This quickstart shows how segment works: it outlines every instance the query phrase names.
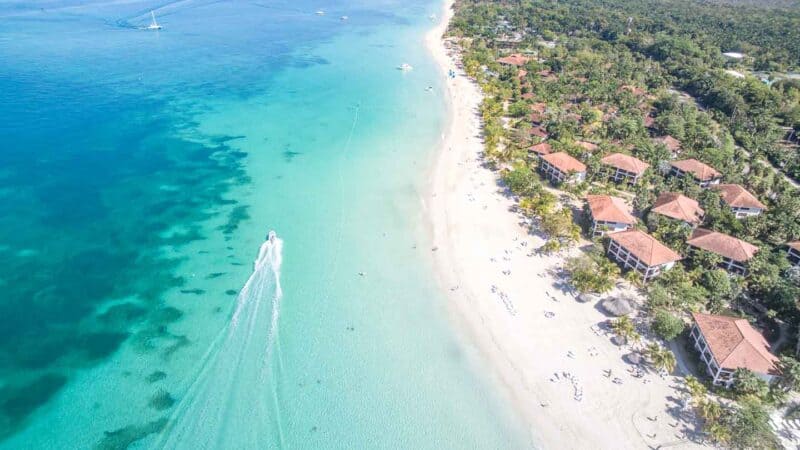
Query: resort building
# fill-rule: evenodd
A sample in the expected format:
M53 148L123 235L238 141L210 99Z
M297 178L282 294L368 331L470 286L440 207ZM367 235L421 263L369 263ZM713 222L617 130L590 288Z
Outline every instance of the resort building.
M632 216L630 209L625 203L623 199L606 195L586 195L588 209L592 222L592 236L600 236L617 232L624 231L633 227L636 222L636 218Z
M564 182L579 182L584 180L586 176L586 166L575 158L563 152L546 154L541 157L540 169L543 174L553 182L559 183Z
M632 156L619 153L611 153L601 159L601 163L609 167L609 178L615 182L626 182L629 184L635 184L650 165Z
M549 135L543 127L539 126L533 126L530 131L530 135L533 137L539 138L541 140L546 140L549 136Z
M533 154L540 158L545 155L552 154L552 148L550 144L546 142L542 142L534 145L529 148L529 153Z
M500 58L496 61L502 65L513 66L517 67L524 66L530 59L530 58L519 53L515 53L505 57Z
M730 207L736 218L743 218L757 216L761 214L767 207L756 198L756 197L741 186L736 184L721 184L714 187L715 190L718 190L723 201Z
M588 153L592 153L598 149L600 147L596 144L591 142L585 141L576 141L576 145L582 148L588 152ZM580 121L580 117L578 114L578 121Z
M800 267L800 241L796 241L788 243L788 250L787 255L790 262L793 266Z
M677 154L681 152L681 144L678 140L671 136L668 135L655 138L656 143L659 143L663 145L673 154ZM648 126L652 126L652 124Z
M633 229L608 235L610 240L607 255L619 263L626 269L631 269L641 274L644 283L673 267L676 261L680 260L681 256L651 236L639 230Z
M731 387L734 382L734 372L740 368L750 370L758 376L769 383L780 374L777 364L779 359L770 352L770 347L763 335L753 328L746 319L726 316L697 313L692 313L694 321L690 335L694 343L694 347L700 352L702 361L706 366L708 374L713 378L713 384Z
M651 210L651 212L681 221L692 227L698 225L702 222L704 214L704 210L700 208L697 201L678 193L668 192L663 192L656 200Z
M743 276L747 274L747 263L755 254L758 250L758 247L747 242L722 233L706 229L698 228L693 233L690 239L686 242L690 247L707 251L720 256L722 260L719 267L727 271L732 274L737 274Z
M669 175L679 177L683 177L689 174L702 188L706 188L711 185L720 183L721 174L713 168L695 159L678 160L670 163L671 167Z

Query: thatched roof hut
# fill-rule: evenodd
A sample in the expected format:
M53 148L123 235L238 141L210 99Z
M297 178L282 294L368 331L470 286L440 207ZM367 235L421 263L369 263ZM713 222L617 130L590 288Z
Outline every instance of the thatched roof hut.
M610 297L605 299L601 304L604 310L610 314L617 317L629 314L633 311L633 307L630 300L624 297Z

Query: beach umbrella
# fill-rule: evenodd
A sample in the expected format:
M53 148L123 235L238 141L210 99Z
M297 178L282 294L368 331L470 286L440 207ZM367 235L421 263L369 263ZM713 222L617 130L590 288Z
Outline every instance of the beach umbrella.
M628 362L632 364L637 365L641 363L642 359L642 357L640 353L636 352L631 352L625 357Z
M630 301L628 299L621 297L610 297L602 302L602 307L610 314L616 316L621 316L629 314L633 311L633 308Z

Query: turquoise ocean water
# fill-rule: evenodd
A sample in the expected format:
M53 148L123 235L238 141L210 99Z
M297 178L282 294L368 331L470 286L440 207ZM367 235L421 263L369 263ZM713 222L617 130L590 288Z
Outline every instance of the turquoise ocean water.
M431 158L446 118L440 76L421 43L441 5L434 1L181 1L171 2L54 0L29 2L0 1L0 301L0 448L242 448L492 448L521 448L530 445L452 324L434 278L420 200ZM153 9L164 30L143 31ZM269 229L277 230L278 241L263 243ZM415 66L408 74L395 69L403 61Z

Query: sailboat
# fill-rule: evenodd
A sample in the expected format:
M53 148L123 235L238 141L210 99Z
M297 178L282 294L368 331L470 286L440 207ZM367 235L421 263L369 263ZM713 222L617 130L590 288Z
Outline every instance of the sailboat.
M154 13L151 9L151 16L152 20L150 25L145 28L148 30L161 30L162 26L158 24L154 15Z

